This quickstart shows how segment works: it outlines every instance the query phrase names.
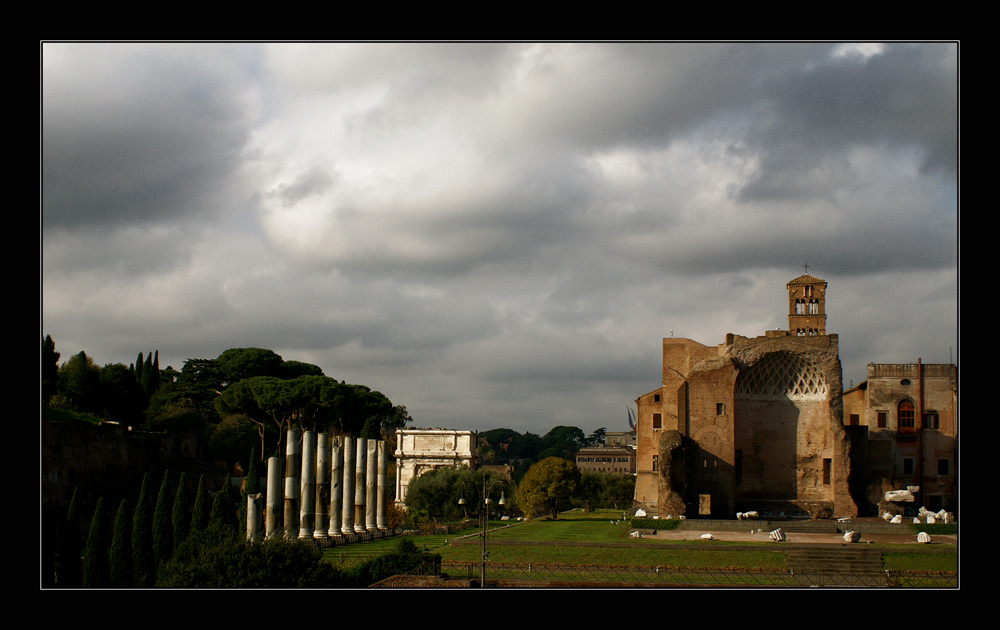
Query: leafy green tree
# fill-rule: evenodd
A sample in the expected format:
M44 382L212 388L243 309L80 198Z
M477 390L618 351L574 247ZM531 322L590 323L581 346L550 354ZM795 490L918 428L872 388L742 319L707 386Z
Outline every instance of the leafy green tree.
M173 383L156 391L150 399L146 415L149 422L162 416L178 416L189 423L196 418L198 425L218 422L219 416L215 410L214 401L224 389L224 377L215 359L188 359Z
M574 463L560 457L549 457L531 466L518 486L516 500L527 518L533 516L540 510L546 510L553 519L558 518L559 507L576 493L582 476Z
M586 443L585 446L596 446L605 444L606 436L606 427L601 427L592 432L586 439Z
M100 588L107 587L110 581L109 572L109 565L107 528L103 511L104 500L102 496L97 503L91 523L85 552L83 560L83 586L89 588Z
M607 488L607 475L605 474L593 471L583 471L581 474L581 479L578 489L578 497L583 504L587 512L590 512L601 505Z
M513 459L526 459L534 461L538 461L540 452L544 446L543 440L539 435L527 432L522 435L517 435L512 438L508 451L508 456Z
M557 456L572 460L580 448L586 445L587 439L583 431L577 427L563 426L556 426L547 433L542 439L544 447L538 458L543 459L547 457Z
M255 449L259 435L257 428L252 420L243 414L238 415L228 415L213 429L209 441L209 447L214 458L226 460L230 465L240 461L245 461L249 452Z
M398 416L390 400L381 393L363 385L354 385L335 382L331 385L322 389L320 403L323 409L329 409L332 415L333 428L342 434L347 435L359 436L367 420L374 417L384 426Z
M372 416L367 419L359 437L365 439L381 439L381 423L377 417Z
M191 516L191 531L203 531L207 529L210 516L210 505L207 492L204 475L200 475Z
M91 359L82 351L69 359L59 370L58 389L71 408L81 412L96 414L101 413L100 370Z
M281 374L283 361L281 356L269 349L255 348L231 348L224 351L216 360L224 379L224 383L232 384L248 378L263 376L279 377Z
M152 398L145 414L146 418L145 427L152 431L165 431L173 433L182 432L192 432L200 434L207 424L207 420L201 409L194 405L192 401L184 398L182 393L176 391L172 388L166 392L162 390ZM212 418L216 417L213 411Z
M186 496L186 473L182 472L172 506L171 519L173 538L173 546L175 550L187 537L190 529L191 516Z
M635 493L635 478L631 475L610 475L607 484L605 492L605 505L609 505L615 509L621 509L627 506L631 506Z
M141 388L127 368L121 363L105 365L100 371L100 407L105 418L130 426L136 426L142 423L144 410L148 399L144 395Z
M167 560L171 557L173 549L173 530L171 522L171 516L172 506L168 472L165 471L155 507L152 526L154 558L157 565Z
M296 378L300 376L324 376L322 369L315 365L298 361L289 360L283 362L280 366L278 376L283 379L287 380Z
M58 362L60 355L55 349L55 344L50 335L46 335L42 342L42 357L41 361L42 379L42 404L47 405L52 396L57 392L58 384Z
M506 512L512 510L510 491L512 484L501 475L492 471L472 471L468 469L442 467L427 472L411 482L408 486L405 501L408 511L417 517L435 521L456 522L478 513L483 485L484 475L487 480L487 486L493 489L491 497L494 507L502 493L506 493L505 498L508 504L504 508ZM498 488L493 483L500 481L502 487ZM464 497L465 505L459 503Z
M405 427L406 423L411 423L413 420L404 405L397 405L392 407L391 414L383 418L382 427L387 431L392 432L396 429Z
M149 512L148 486L149 480L148 475L144 475L139 498L133 515L132 536L133 584L137 587L149 587L155 584L155 565L151 524Z
M471 470L466 469L442 467L427 472L411 481L407 489L405 500L408 512L416 516L436 521L455 522L466 518L466 512L458 502L462 497L463 484L474 494L476 486Z
M111 546L109 555L110 571L110 585L119 588L126 588L132 586L133 566L131 552L130 528L131 524L127 510L127 502L123 499L120 503L114 523Z

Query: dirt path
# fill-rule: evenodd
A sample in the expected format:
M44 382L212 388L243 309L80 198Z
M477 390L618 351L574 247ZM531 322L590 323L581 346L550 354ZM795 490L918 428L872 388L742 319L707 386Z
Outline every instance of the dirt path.
M701 535L707 533L711 534L714 540L741 542L771 542L768 530L757 533L707 530L658 530L656 534L643 534L642 539L659 540L696 541L702 540ZM786 532L787 543L844 544L843 534L821 534ZM876 543L911 543L915 545L924 545L916 541L916 534L910 535L900 535L896 534L886 535L875 534L869 535L862 534L861 541L855 544ZM957 535L934 535L930 546L941 544L957 545Z

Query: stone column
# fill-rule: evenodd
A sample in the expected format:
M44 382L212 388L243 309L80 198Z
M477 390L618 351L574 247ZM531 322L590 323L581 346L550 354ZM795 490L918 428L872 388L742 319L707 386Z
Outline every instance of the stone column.
M376 502L377 506L376 525L379 530L383 530L387 529L386 522L386 489L387 461L386 444L384 440L377 441L377 495Z
M316 437L313 431L304 431L302 442L302 457L300 495L300 524L298 536L301 539L311 539L315 528L315 483L316 461Z
M328 433L319 433L317 438L316 477L315 510L316 511L314 538L328 538L330 497L330 459L331 449Z
M376 520L377 478L377 449L378 441L373 439L368 439L366 458L367 463L366 472L366 502L365 507L366 531L373 532L377 530Z
M247 495L247 518L246 529L248 541L255 541L259 538L261 517L261 499L263 495L259 493Z
M331 472L329 513L330 517L329 528L329 536L334 537L341 536L342 512L343 468L343 438L335 435L331 440Z
M300 447L298 431L289 428L286 439L285 486L284 515L284 530L287 537L295 537L297 533L299 481L298 477L300 466Z
M278 518L281 508L282 498L281 475L281 471L279 467L279 458L271 456L268 460L267 475L266 498L266 535L267 539L271 539L278 535L278 531L279 523Z
M366 444L367 440L359 437L356 441L355 472L354 519L354 532L361 533L365 531L365 514L364 509L366 485L365 483L366 463L366 457L367 451Z
M354 462L355 456L355 450L354 439L351 437L344 437L343 453L344 457L343 467L342 514L341 530L343 534L349 534L354 533L354 500L355 468Z
M395 490L395 504L398 506L402 505L405 498L402 491L402 484L404 469L404 461L402 458L402 451L404 444L403 434L401 430L397 428L396 435L396 450L394 454L396 461Z

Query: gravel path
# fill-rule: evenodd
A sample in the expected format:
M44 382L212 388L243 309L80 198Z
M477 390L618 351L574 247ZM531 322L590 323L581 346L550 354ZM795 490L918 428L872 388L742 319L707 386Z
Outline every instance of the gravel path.
M701 535L707 533L713 534L714 540L742 542L770 542L769 531L763 531L759 533L701 530L658 530L656 534L643 534L643 539L660 540L702 540ZM844 544L843 534L821 534L786 532L787 543ZM859 545L867 542L878 543L904 543L921 544L916 542L916 534L910 535L882 535L878 534L868 535L863 534ZM942 544L957 544L957 535L934 535L931 545Z

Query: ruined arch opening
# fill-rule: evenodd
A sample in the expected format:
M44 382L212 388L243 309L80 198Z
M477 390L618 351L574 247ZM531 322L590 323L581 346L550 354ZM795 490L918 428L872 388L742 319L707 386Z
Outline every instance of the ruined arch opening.
M831 458L825 447L828 440L830 411L829 395L830 387L822 369L808 353L777 351L764 354L741 371L735 383L735 408L734 421L735 449L741 453L740 480L737 490L737 503L760 501L784 502L831 499L829 483L824 484L825 460Z

